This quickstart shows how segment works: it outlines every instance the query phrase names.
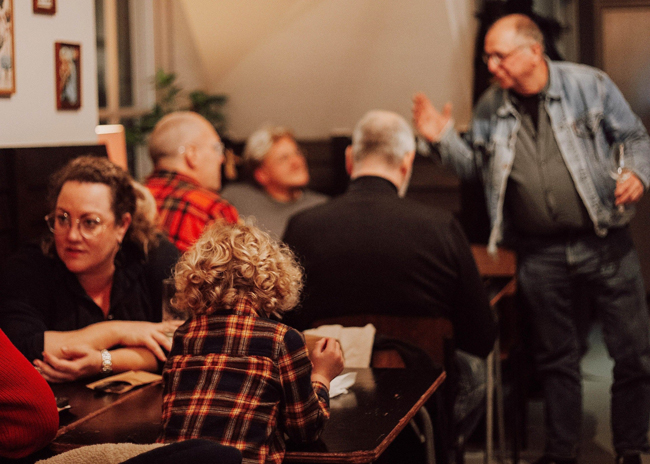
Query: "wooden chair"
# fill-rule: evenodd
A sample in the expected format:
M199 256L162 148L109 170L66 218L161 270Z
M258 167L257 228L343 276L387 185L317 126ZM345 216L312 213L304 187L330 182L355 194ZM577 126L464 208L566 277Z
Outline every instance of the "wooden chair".
M375 327L376 333L416 346L426 353L433 362L444 367L453 338L453 331L451 322L445 318L383 315L377 314L363 314L343 316L315 321L311 327L317 327L322 325L339 324L345 327L359 327L370 323ZM412 420L411 424L426 447L427 463L432 464L436 463L434 444L433 424L426 408L422 407L418 413L418 416L422 422L423 432L420 432L420 427ZM405 368L406 364L398 351L394 349L373 350L371 366L378 368Z
M441 366L445 366L445 342L453 339L453 331L451 323L448 319L442 318L369 314L359 314L323 319L314 322L311 327L317 327L322 325L337 324L347 327L360 327L370 323L375 327L376 333L412 344L426 352L433 362ZM382 352L373 352L371 363L372 367L385 368L405 368L404 362L395 350L386 350Z

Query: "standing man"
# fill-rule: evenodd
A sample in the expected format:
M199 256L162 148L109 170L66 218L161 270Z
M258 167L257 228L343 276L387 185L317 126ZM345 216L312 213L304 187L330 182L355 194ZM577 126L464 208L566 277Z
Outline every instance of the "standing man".
M327 196L306 188L310 180L306 158L298 146L291 131L285 127L267 126L256 131L248 138L243 154L244 167L255 185L248 183L230 184L223 190L223 197L233 204L242 216L254 216L257 221L256 225L272 234L275 238L281 238L290 217L298 212L327 201Z
M616 463L640 464L640 452L648 452L648 426L650 419L650 348L647 309L639 262L628 229L633 204L641 198L650 180L650 141L644 126L607 75L596 69L576 64L550 61L545 57L541 32L531 19L523 15L509 15L495 22L485 37L484 58L497 84L488 89L477 104L470 130L462 139L453 128L449 104L439 113L422 93L415 96L413 111L415 124L422 135L435 145L444 162L451 165L461 177L480 177L484 183L491 226L489 245L492 249L501 241L518 252L518 284L533 323L537 367L542 377L546 411L546 451L537 464L575 464L579 439L582 407L579 344L574 320L578 288L585 288L593 298L597 311L602 318L605 343L615 362L611 412ZM624 144L625 162L632 172L616 181L613 147L617 144Z
M469 244L460 226L450 213L404 198L412 170L415 153L414 135L408 123L399 115L386 111L369 111L358 123L353 133L352 144L346 151L346 166L352 181L346 193L326 203L299 213L290 219L284 239L302 261L305 271L304 301L298 317L287 322L301 329L308 328L314 320L346 315L365 314L446 317L452 322L455 344L462 352L457 352L460 390L454 405L454 417L458 432L468 436L480 416L485 390L485 364L476 357L485 358L493 348L497 329Z
M169 234L169 238L181 252L185 252L201 234L206 226L216 220L224 220L229 223L238 222L238 214L235 208L219 196L221 185L221 166L223 162L223 145L213 126L204 118L197 113L186 111L169 113L157 123L150 137L149 144L149 152L154 164L154 172L150 175L145 184L155 197L160 215L161 225Z

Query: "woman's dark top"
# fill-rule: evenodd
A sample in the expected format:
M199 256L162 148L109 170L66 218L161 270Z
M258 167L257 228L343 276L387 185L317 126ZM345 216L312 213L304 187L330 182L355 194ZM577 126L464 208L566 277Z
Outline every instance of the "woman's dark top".
M28 360L42 359L45 331L71 331L105 320L127 320L161 322L162 304L162 280L169 276L179 256L177 249L165 239L161 238L158 247L150 251L146 258L139 246L125 241L115 260L115 271L111 293L109 313L105 319L102 309L87 295L74 274L70 272L58 257L52 258L45 256L37 244L25 245L6 261L0 274L0 327L14 344Z

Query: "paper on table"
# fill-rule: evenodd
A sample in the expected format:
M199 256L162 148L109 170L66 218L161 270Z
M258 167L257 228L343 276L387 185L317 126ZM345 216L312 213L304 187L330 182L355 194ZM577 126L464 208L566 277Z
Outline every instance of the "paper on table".
M353 385L356 381L357 372L350 372L345 374L340 375L333 379L330 383L330 391L329 393L330 399L345 393L349 393L347 389Z
M303 331L305 336L330 337L339 340L344 356L344 367L360 368L369 367L371 359L374 340L376 329L371 323L363 327L343 327L342 325L334 324L332 325L323 325L316 328Z

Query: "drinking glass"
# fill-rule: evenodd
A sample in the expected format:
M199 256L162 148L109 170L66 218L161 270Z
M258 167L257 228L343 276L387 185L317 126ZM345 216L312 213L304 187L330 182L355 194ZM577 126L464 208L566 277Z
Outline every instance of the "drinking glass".
M184 321L188 319L188 313L179 309L175 305L174 297L176 291L174 278L168 278L163 280L162 301L162 322L171 321L178 321L176 320ZM171 340L173 337L173 332L166 333L166 336Z
M631 176L632 172L629 165L629 160L625 157L624 143L617 143L612 147L611 160L610 175L618 184L626 181ZM619 213L623 214L625 211L625 205L618 205L617 208Z

